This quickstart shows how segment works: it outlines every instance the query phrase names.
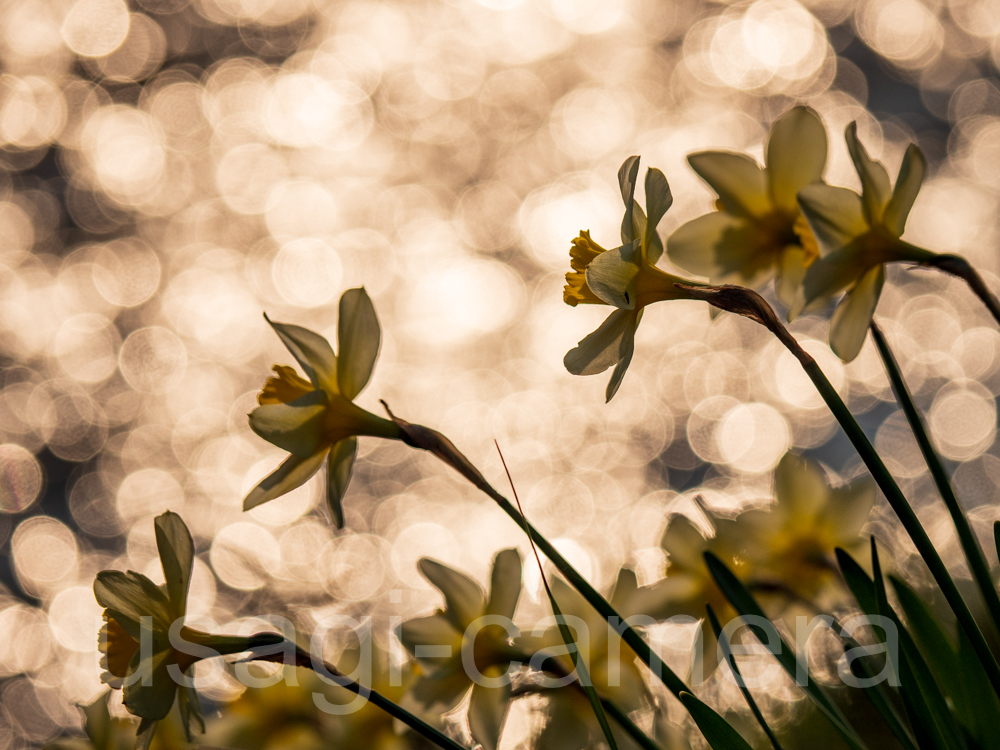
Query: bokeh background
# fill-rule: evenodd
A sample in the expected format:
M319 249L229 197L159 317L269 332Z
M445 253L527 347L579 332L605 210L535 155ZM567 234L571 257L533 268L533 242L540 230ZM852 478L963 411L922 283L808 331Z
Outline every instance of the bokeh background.
M278 612L306 626L330 613L371 614L387 648L389 619L425 612L440 602L414 566L428 554L484 579L495 549L524 543L517 526L447 469L400 444L363 439L343 532L336 534L324 514L320 480L246 515L240 511L243 493L281 460L281 453L250 433L245 416L272 363L292 364L260 313L335 335L338 294L362 283L374 298L384 331L381 358L361 403L375 412L382 397L403 417L442 429L503 489L493 438L500 442L528 515L594 583L607 587L623 563L638 569L642 583L662 577L665 560L657 542L668 511L684 508L697 490L712 507L733 509L770 497L772 468L790 446L819 459L846 480L861 469L826 409L790 356L751 323L724 316L713 322L702 303L678 302L649 309L638 332L635 359L616 400L603 404L605 377L575 378L564 371L561 356L604 318L606 309L568 308L560 299L570 240L582 228L607 247L616 244L621 213L615 170L633 152L666 173L675 197L660 234L710 209L713 197L684 163L685 154L710 147L760 155L770 121L795 102L819 110L832 134L828 182L856 186L841 134L856 119L863 141L894 173L907 142L922 146L931 169L909 221L907 239L936 251L964 253L997 289L1000 170L1000 5L994 0L764 0L735 4L694 0L354 0L5 0L0 7L0 674L0 750L38 745L80 724L74 705L100 693L92 577L100 568L132 568L160 580L150 519L167 508L182 513L199 546L190 611L230 629L247 616ZM995 517L1000 467L995 398L1000 391L1000 335L964 285L935 273L893 268L878 311L945 456L956 464L959 494L983 529ZM827 313L798 320L792 328L825 368L917 503L935 497L870 343L856 362L843 367L825 346ZM529 705L513 711L503 745L517 747L538 723ZM537 573L528 565L522 613L544 612ZM953 550L947 527L931 507L922 514L942 549ZM204 690L210 700L231 700L242 688L225 679ZM895 539L888 517L874 523L886 540Z

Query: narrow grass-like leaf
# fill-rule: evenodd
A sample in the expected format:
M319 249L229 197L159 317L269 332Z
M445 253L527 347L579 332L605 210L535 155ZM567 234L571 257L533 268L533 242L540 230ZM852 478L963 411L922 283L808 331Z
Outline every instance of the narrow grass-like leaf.
M751 745L727 722L713 709L689 692L682 692L680 699L704 735L712 750L752 750Z
M921 598L902 580L889 576L898 597L909 628L936 679L951 702L956 718L980 747L995 750L1000 747L1000 736L996 731L1000 724L1000 703L992 691L988 678L970 645L964 638L957 648Z
M559 632L566 646L577 674L578 681L584 691L611 750L618 750L617 744L607 719L601 700L594 687L586 665L586 658L580 653L577 641L570 630L549 585L541 560L530 534L526 529L546 593L558 625ZM524 516L512 479L498 444L496 444L499 453L520 513Z
M901 371L884 335L873 320L870 327L872 336L890 380L897 400L905 415L933 479L953 521L970 570L990 614L995 628L1000 632L1000 596L994 583L980 543L958 501L943 465L932 443L923 420L904 381Z
M807 665L800 661L797 655L779 635L780 650L775 656L778 662L795 681L801 675L805 674L805 684L800 685L822 712L838 730L851 747L858 749L867 747L840 711L830 700L819 686L809 675ZM766 614L742 583L726 566L722 561L710 552L705 552L704 557L710 573L722 592L740 615L768 620ZM760 626L748 623L749 627L763 644L769 641L768 635Z
M844 576L864 613L885 618L896 630L899 653L895 655L885 636L879 637L880 642L886 644L888 658L892 660L893 670L898 674L900 695L920 748L937 748L958 750L965 747L962 734L932 673L916 646L912 637L889 604L874 539L871 539L873 578L869 578L862 568L843 550L836 551Z
M987 672L995 692L1000 696L1000 666L944 562L918 517L867 436L841 397L812 356L806 352L782 323L770 305L757 293L747 288L731 285L697 287L678 284L695 298L706 300L715 307L747 317L770 330L798 361L837 420L875 480L926 564Z
M725 659L734 676L735 680L755 718L770 741L775 750L782 750L781 745L769 726L747 687L733 655L730 644L727 639L723 637L722 628L714 611L710 604L705 604L709 621Z

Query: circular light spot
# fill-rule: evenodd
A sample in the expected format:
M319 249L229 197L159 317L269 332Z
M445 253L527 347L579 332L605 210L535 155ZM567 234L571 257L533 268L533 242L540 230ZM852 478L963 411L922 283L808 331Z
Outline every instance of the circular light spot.
M263 587L267 582L269 572L278 570L280 563L280 550L277 542L270 533L258 525L248 522L237 522L226 527L219 531L213 542L209 556L211 564L217 576L230 587L241 590L254 590Z
M79 528L90 535L104 538L117 536L124 531L125 527L116 509L116 499L112 496L104 482L101 474L95 472L83 475L73 485L69 495L69 509Z
M44 613L35 608L19 605L15 605L0 611L0 631L7 636L0 640L0 676L8 676L19 673L34 672L40 668L47 662L52 650L52 636L48 621ZM94 631L93 642L96 646L96 631ZM2 697L6 700L9 696L5 693Z
M327 588L336 596L347 601L362 601L378 597L394 579L386 575L391 568L391 548L384 539L373 535L359 534L345 536L335 540L324 549L322 560Z
M997 421L996 405L993 396L980 384L969 381L964 383L952 383L944 387L935 398L931 408L929 419L931 430L942 454L951 460L966 461L980 455L992 444L996 435Z
M111 303L123 307L134 307L148 300L158 288L161 276L160 262L155 252L139 240L131 238L114 241L95 248L91 251L92 273L95 287L102 296Z
M121 518L127 522L134 521L156 515L172 509L176 510L183 504L184 494L180 484L168 473L160 469L147 468L128 474L117 491L117 510Z
M451 264L426 270L415 283L406 304L406 317L410 320L409 331L417 338L428 343L455 344L476 335L497 330L507 325L518 309L522 291L520 281L503 265L494 261L480 260L461 260Z
M97 649L95 634L100 627L102 616L102 609L95 599L91 586L75 586L61 591L53 600L49 607L49 621L53 634L61 645L73 651L82 652L91 652Z
M765 404L753 403L735 407L725 415L717 432L716 439L724 462L740 471L758 473L772 470L790 446L791 440L790 429L784 417L772 407Z
M105 380L113 374L118 365L118 348L121 343L117 331L107 318L102 315L87 313L69 318L63 322L54 339L52 352L62 369L73 379L85 383L98 383Z
M275 258L272 269L275 286L288 302L304 307L312 307L330 303L339 293L342 269L338 254L327 243L315 238L303 238L284 245Z
M55 519L44 516L36 516L23 521L15 531L10 544L18 577L25 589L37 597L53 590L59 590L76 576L78 562L76 541L72 531Z
M35 456L20 445L3 443L0 447L0 513L20 513L30 507L37 499L43 486L43 470Z
M791 406L808 410L826 408L825 403L814 385L796 358L783 347L776 346L771 349L780 349L773 360L773 374L775 386L778 395ZM818 363L836 390L843 395L845 383L845 372L843 363L836 357L825 343L812 338L802 338L800 344Z
M77 54L86 57L98 57L110 54L126 39L129 29L130 16L126 3L121 0L79 0L70 10L66 16L62 26L62 37L68 47Z
M121 347L119 358L119 365L125 378L136 390L148 392L161 392L167 390L178 383L184 375L187 363L187 353L183 342L170 330L160 327L149 327L137 330L130 334Z

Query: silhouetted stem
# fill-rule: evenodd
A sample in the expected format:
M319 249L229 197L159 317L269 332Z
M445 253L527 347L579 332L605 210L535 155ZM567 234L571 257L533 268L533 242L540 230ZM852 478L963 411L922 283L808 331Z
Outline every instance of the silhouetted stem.
M924 265L929 265L966 281L972 291L984 304L996 321L1000 325L1000 301L986 285L982 278L974 268L961 256L950 254L940 254L924 262Z
M617 632L638 657L678 699L681 692L692 692L685 684L660 658L636 630L630 627L610 603L593 588L541 533L536 530L505 497L501 495L490 485L479 471L454 445L446 436L425 426L409 423L393 414L386 403L381 401L391 418L403 429L404 440L409 445L429 451L460 473L481 491L495 501L530 537L541 551L555 566L571 586L579 592L587 601Z
M980 543L961 508L940 458L934 448L922 418L915 405L906 385L897 362L883 334L874 320L871 326L872 336L885 367L897 399L910 425L919 447L941 496L945 503L955 526L970 569L995 624L1000 633L1000 597L994 584Z
M768 328L796 358L817 389L862 459L924 560L962 627L987 673L995 692L1000 696L1000 668L972 614L918 518L873 446L848 408L816 362L798 343L781 322L768 303L758 294L752 290L732 285L713 287L683 287L696 297L724 310L742 315Z

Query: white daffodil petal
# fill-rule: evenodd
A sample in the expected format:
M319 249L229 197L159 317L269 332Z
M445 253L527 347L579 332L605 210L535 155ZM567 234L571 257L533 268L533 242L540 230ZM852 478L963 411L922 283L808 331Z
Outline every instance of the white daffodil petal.
M327 409L322 391L316 390L288 404L268 404L257 407L249 415L249 423L252 430L258 435L274 445L302 458L306 458L315 454L322 442L323 430Z
M796 195L802 187L821 180L827 159L828 143L825 128L816 111L804 106L798 106L791 109L776 120L772 126L766 148L765 161L771 197L775 205L790 211L797 211Z
M626 327L623 333L619 348L619 358L606 389L606 404L613 398L620 386L634 353L634 334L639 318L635 317L636 323Z
M419 570L429 582L440 590L444 596L446 604L445 614L460 632L464 632L468 625L483 614L485 607L485 595L480 585L464 574L430 558L421 558L418 563Z
M836 531L838 544L845 546L855 543L869 517L877 499L877 489L872 477L863 476L856 479L847 486L833 490L824 514L828 524Z
M633 219L634 205L635 207L634 195L637 179L640 156L630 156L624 161L619 170L618 177L622 196L625 207L625 213L621 227L621 237L623 244L630 243L638 237L635 231Z
M404 622L399 626L397 633L401 643L412 654L416 654L418 646L452 646L452 653L449 657L442 656L436 658L450 658L458 656L461 645L462 635L444 615L437 614L428 616L415 618Z
M831 349L845 362L850 362L858 355L864 343L879 297L885 278L884 266L880 264L868 271L847 294L836 310L831 320L829 338Z
M766 175L756 161L747 155L727 152L701 152L688 155L688 161L693 170L717 193L726 211L734 215L750 218L764 216L773 209L769 194Z
M775 494L777 501L777 510L786 515L802 517L813 517L826 504L829 493L829 489L823 470L814 462L789 451L782 458L775 471Z
M566 354L563 361L567 370L573 375L591 375L600 373L620 360L624 337L630 329L634 333L636 315L634 311L615 310L598 329L581 340L576 347Z
M656 229L660 221L672 203L673 199L667 179L659 169L651 168L646 172L645 185L647 222L643 239L643 245L646 249L647 261L652 264L656 263L663 251L662 242L657 234Z
M194 555L194 546L190 532L178 514L168 511L155 518L154 522L156 543L166 583L167 594L177 616L183 616L186 606L186 600L190 582Z
M491 582L489 600L486 606L485 613L491 615L498 615L512 620L521 590L522 580L522 563L520 554L516 548L512 548L499 551L495 557L491 575Z
M501 687L487 687L476 683L472 690L468 716L470 732L475 741L481 744L484 750L496 750L509 706L511 695L511 686L509 680Z
M315 387L323 389L332 394L337 392L337 359L329 342L321 335L301 326L273 322L265 314L265 318L277 334L283 343L299 364Z
M308 458L301 458L295 455L290 456L273 472L263 479L248 493L243 502L243 510L247 511L285 494L301 486L317 472L327 454L325 447Z
M865 218L861 197L851 190L819 183L814 183L801 189L798 194L798 202L818 243L822 257L846 245L852 240L868 231L869 225Z
M350 482L358 449L358 441L356 436L352 436L339 441L330 448L327 470L327 501L336 527L341 530L344 526L344 517L342 502Z
M865 214L870 224L873 225L881 221L883 211L890 196L890 182L887 170L881 163L871 159L863 145L858 138L856 122L851 122L847 127L845 136L849 152L862 185L862 196Z
M814 261L807 270L803 282L802 290L807 310L813 310L825 304L836 294L854 284L866 270L862 249L858 242L853 242L838 250Z
M363 287L345 291L339 302L338 336L339 357L337 363L337 380L340 393L349 400L353 400L366 386L371 376L380 347L380 327L372 301Z
M777 298L790 309L795 307L802 293L801 289L807 270L805 263L806 254L803 248L797 245L788 245L782 252L779 259L775 288Z
M130 626L141 621L141 617L152 616L155 623L164 629L168 629L172 620L169 610L169 602L163 591L142 574L131 571L127 572L107 570L97 573L93 588L96 600L103 607L121 615L133 622L125 622L116 618L120 625L127 630L132 637L137 637Z
M597 297L609 305L626 310L634 309L636 302L635 280L640 271L640 259L637 244L633 242L600 254L588 265L585 273L587 284Z
M903 233L908 215L916 198L925 176L927 167L926 160L921 151L915 144L910 144L904 155L893 193L885 209L882 219L884 226L898 238Z
M721 270L716 259L716 247L721 244L725 235L746 224L745 220L733 216L724 212L713 212L687 222L679 227L668 237L666 251L670 261L679 267L691 273L711 278L719 274Z

